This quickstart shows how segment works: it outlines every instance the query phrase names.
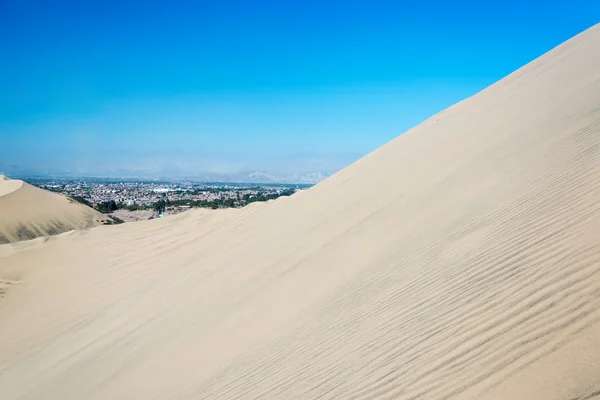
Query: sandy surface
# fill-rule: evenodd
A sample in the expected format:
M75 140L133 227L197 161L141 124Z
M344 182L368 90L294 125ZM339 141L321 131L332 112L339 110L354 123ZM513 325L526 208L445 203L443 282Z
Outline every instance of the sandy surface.
M19 180L12 180L0 175L0 197L1 197L8 194L13 192L18 189L23 185L23 181Z
M116 217L120 219L125 222L134 222L148 220L152 218L158 218L156 212L152 210L141 210L131 211L123 209L121 209L109 214L112 217ZM163 218L165 218L180 214L192 210L189 208L168 208Z
M600 39L600 27L594 27L480 93L439 114L301 195L237 210L195 210L169 218L101 228L0 247L0 278L5 292L0 300L0 386L3 399L143 399L355 399L592 399L600 397Z
M4 178L0 180L0 244L13 242L75 230L85 229L101 225L107 218L89 207L80 204L61 195L40 189L18 180L8 180Z
M109 214L126 222L134 222L138 221L147 220L155 216L155 212L151 210L142 210L130 211L121 209Z

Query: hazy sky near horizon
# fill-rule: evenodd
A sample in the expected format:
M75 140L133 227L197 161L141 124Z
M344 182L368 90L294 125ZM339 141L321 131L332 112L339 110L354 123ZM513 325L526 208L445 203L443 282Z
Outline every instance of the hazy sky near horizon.
M148 173L178 176L206 172L266 171L279 174L334 171L377 148L438 111L473 94L600 20L600 2L589 0L551 1L335 1L203 1L189 2L123 1L84 2L3 0L0 9L0 171L16 173L70 173L84 175L134 175Z

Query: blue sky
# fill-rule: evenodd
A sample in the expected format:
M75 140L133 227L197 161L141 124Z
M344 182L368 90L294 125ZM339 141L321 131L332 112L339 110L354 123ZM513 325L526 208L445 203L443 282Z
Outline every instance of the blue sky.
M96 176L149 174L180 176L206 172L230 173L259 170L279 174L335 171L380 146L431 115L480 90L600 20L600 2L590 0L550 1L351 1L167 1L40 2L3 0L0 6L0 170L10 173L59 173Z

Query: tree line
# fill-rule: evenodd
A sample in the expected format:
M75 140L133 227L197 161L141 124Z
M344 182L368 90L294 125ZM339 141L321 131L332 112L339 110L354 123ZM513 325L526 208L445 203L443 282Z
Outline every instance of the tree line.
M263 202L275 199L282 196L289 196L295 193L295 189L291 188L276 192L271 192L267 193L259 192L255 195L245 194L243 196L237 195L236 198L220 198L208 200L171 200L167 198L153 203L152 205L128 205L124 203L118 203L113 200L109 200L98 203L94 206L87 200L78 196L72 197L81 203L94 208L98 211L105 214L114 212L120 209L131 211L144 210L164 211L167 207L176 206L188 206L196 208L208 208L212 209L227 208L238 208L254 202Z

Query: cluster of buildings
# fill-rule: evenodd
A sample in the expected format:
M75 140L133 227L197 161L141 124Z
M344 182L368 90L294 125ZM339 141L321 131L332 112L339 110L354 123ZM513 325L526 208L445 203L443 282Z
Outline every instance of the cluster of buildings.
M265 196L279 194L297 186L294 185L228 184L215 184L186 182L138 181L133 180L123 181L100 179L47 179L29 179L30 183L45 189L62 193L70 197L85 200L94 206L103 202L112 201L127 206L150 207L159 201L167 199L171 202L185 207L186 202L212 201L232 199L238 201L251 198L260 194Z

